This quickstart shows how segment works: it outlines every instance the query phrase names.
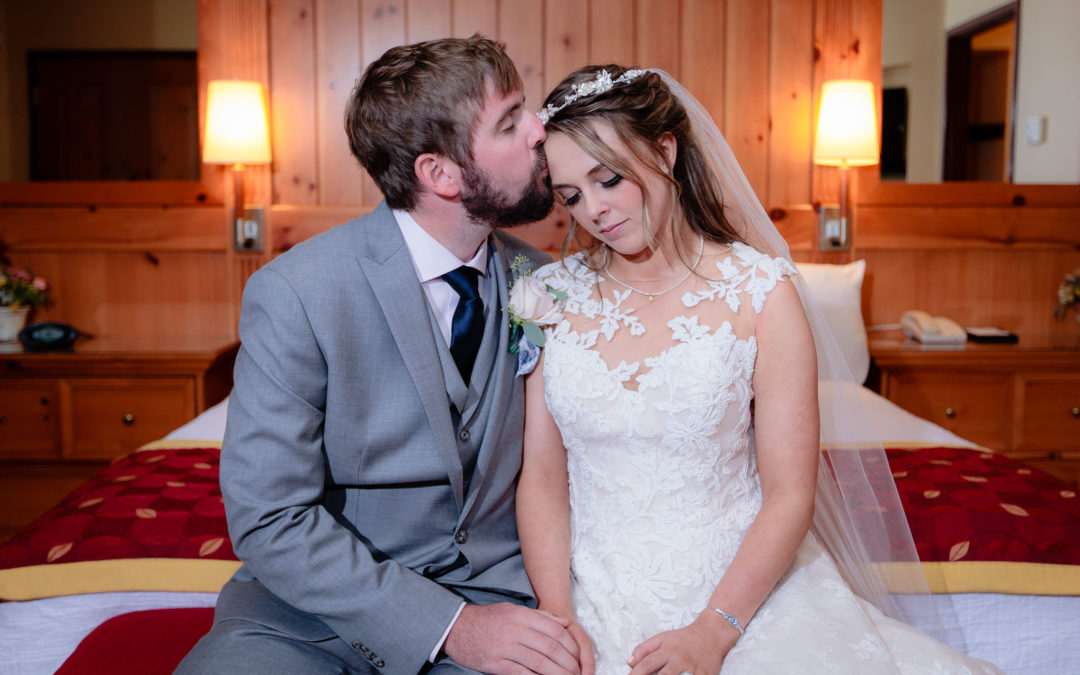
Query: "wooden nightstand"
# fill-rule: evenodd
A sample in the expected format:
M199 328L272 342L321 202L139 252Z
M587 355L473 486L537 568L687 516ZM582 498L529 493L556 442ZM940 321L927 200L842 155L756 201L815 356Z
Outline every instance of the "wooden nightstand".
M1030 463L1071 482L1080 484L1080 350L1075 337L1021 337L1019 344L1004 345L967 343L964 350L928 349L897 334L871 335L870 352L880 378L879 393L898 405L969 440Z
M16 344L0 344L0 541L54 504L65 493L113 459L164 435L228 395L232 382L232 366L239 345L229 338L99 338L78 342L71 352L26 353Z

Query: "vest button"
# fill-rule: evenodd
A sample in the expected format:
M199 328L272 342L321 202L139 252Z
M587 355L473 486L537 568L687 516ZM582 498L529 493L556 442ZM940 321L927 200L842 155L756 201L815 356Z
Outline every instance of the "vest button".
M459 433L459 439L464 442L468 441L470 437L470 432L466 429L462 429Z
M465 544L468 538L468 534L466 530L463 529L458 531L455 535L455 542L459 545Z

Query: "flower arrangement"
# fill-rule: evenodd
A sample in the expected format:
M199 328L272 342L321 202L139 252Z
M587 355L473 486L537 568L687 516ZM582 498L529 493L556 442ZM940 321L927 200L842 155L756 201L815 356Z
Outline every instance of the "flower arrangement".
M539 358L540 348L544 346L545 340L542 328L556 323L562 319L560 303L566 298L566 293L555 289L532 276L531 261L527 256L517 255L510 267L516 278L510 288L508 301L504 310L508 314L511 330L509 351L518 357L517 375L527 374L533 370Z
M1058 304L1055 308L1054 315L1057 318L1062 318L1068 308L1080 306L1080 268L1070 273L1066 274L1059 287L1057 292Z
M21 268L5 266L0 271L0 307L4 307L14 310L28 306L40 306L46 302L48 285L44 278L32 275L29 271Z

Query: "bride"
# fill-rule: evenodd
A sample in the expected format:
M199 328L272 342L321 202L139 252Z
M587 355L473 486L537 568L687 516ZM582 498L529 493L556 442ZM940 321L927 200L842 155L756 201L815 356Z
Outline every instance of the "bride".
M528 376L524 458L517 503L521 550L541 608L567 619L582 652L582 672L679 674L833 672L998 673L899 620L869 562L887 560L859 528L878 531L882 523L849 518L852 476L868 469L866 452L819 453L834 425L818 408L818 363L827 378L838 359L830 355L822 321L811 308L785 245L751 192L715 125L687 92L666 74L610 66L581 68L555 88L542 111L552 187L569 214L582 251L539 269L534 276L565 295L561 319L547 327L540 365ZM896 495L886 472L887 495L871 495L879 503ZM890 524L910 546L906 524Z

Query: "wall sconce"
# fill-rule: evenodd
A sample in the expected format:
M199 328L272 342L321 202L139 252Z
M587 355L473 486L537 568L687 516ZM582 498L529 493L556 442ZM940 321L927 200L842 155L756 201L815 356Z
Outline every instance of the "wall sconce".
M203 163L232 165L234 190L233 235L235 249L241 251L261 251L263 247L263 210L259 208L245 208L243 191L243 169L245 164L268 164L271 160L267 120L267 110L262 86L259 82L232 80L214 80L208 84L207 115L203 148Z
M819 250L849 250L851 245L850 233L853 224L851 216L848 191L849 167L876 165L880 160L873 85L870 81L842 79L824 82L822 90L822 99L814 142L813 160L815 164L840 167L841 185L840 205L822 205L819 224Z

